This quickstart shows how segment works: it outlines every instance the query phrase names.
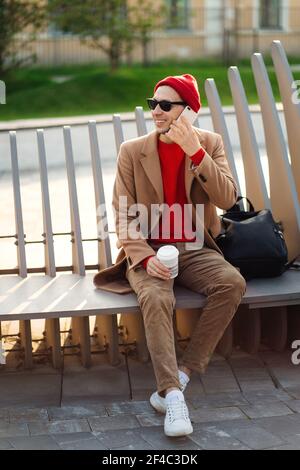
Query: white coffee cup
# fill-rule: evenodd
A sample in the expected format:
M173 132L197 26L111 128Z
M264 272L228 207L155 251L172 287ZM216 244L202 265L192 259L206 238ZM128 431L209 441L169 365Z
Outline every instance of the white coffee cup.
M158 251L157 252L157 258L158 258L160 262L170 269L171 279L176 277L178 274L178 260L179 252L177 248L175 246L171 245L165 245L161 247L160 247Z

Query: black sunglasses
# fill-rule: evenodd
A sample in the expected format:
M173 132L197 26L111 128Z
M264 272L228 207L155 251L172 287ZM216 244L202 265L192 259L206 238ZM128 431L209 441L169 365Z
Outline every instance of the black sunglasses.
M167 100L163 100L159 101L155 99L151 98L148 98L147 101L148 105L151 110L154 110L158 104L162 110L166 112L170 111L173 105L186 105L186 103L182 101L178 101L172 102Z

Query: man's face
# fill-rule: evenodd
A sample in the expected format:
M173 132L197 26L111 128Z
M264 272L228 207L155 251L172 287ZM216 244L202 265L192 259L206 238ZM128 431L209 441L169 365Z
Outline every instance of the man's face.
M164 134L168 131L173 120L176 120L182 112L185 106L183 105L173 105L170 111L167 112L162 110L158 104L155 109L151 111L155 126L159 134ZM166 100L171 102L176 101L182 101L182 99L178 93L172 88L168 86L160 86L156 91L153 97L155 99L158 101Z

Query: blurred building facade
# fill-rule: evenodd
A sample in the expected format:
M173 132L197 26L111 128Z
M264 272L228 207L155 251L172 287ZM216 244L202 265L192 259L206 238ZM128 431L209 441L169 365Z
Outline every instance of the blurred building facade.
M272 40L280 39L289 55L300 56L300 0L153 0L154 4L165 6L168 12L164 27L151 33L151 38L148 48L148 53L150 62L168 58L172 59L189 60L212 57L219 57L226 61L230 61L250 56L252 52L258 51L262 52L269 51ZM76 36L62 33L49 25L47 31L41 33L32 45L32 50L36 55L38 64L52 65L106 61L106 57L101 50L94 49L83 45ZM142 47L137 44L131 52L130 60L134 62L142 61ZM124 62L129 58L123 57Z

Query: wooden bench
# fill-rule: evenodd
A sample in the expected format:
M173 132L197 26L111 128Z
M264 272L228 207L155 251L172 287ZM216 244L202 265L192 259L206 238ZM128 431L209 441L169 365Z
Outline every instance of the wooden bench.
M83 366L88 367L92 362L91 335L89 317L96 316L93 338L98 343L98 352L105 352L113 365L119 362L119 344L123 342L135 346L140 360L144 361L149 359L141 316L135 294L121 295L95 290L92 279L98 269L111 265L112 259L109 238L101 240L100 230L105 218L95 214L99 231L96 238L91 239L98 245L98 257L94 265L85 265L82 243L88 240L82 237L73 152L70 126L65 126L63 130L70 212L70 234L72 245L72 266L56 267L54 253L54 238L62 234L53 232L44 136L43 130L37 130L44 232L41 239L34 243L43 243L45 264L39 268L27 268L26 255L26 239L24 231L16 133L11 131L10 138L16 234L0 235L4 237L15 237L18 256L18 268L0 270L0 323L6 321L19 321L19 335L25 367L33 367L35 355L32 350L31 320L45 319L43 342L55 368L61 367L64 348L61 339L60 318L72 317L70 332L71 345L78 350ZM292 163L290 167L278 116L262 57L258 54L253 55L253 69L258 89L265 131L270 175L270 198L267 192L257 146L243 87L236 67L229 68L229 79L232 91L239 130L246 182L246 195L253 201L256 208L271 207L277 220L282 220L291 258L300 253L300 214L298 194L300 194L299 167L299 132L294 132L300 125L299 106L292 106L289 93L292 77L282 46L278 41L273 43L272 54L281 92L289 138L289 144ZM229 355L235 342L249 352L256 352L262 339L277 350L282 350L286 345L288 334L288 321L293 325L290 329L295 337L300 337L300 271L290 270L280 277L272 279L258 279L248 282L247 290L235 319L227 329L217 349L222 355ZM181 287L175 287L177 340L187 340L194 322L205 302L205 297ZM230 140L214 79L208 79L205 86L215 130L222 135L232 174L239 180ZM96 123L91 121L88 126L95 199L95 207L105 203L102 169ZM114 114L113 120L117 151L124 139L121 117ZM136 111L137 134L142 135L147 132L143 109L138 107Z

